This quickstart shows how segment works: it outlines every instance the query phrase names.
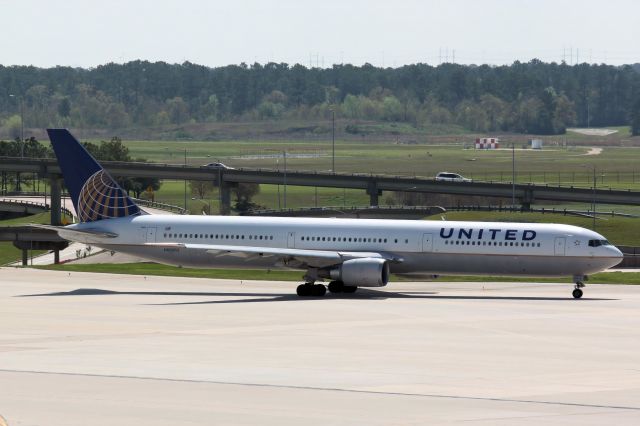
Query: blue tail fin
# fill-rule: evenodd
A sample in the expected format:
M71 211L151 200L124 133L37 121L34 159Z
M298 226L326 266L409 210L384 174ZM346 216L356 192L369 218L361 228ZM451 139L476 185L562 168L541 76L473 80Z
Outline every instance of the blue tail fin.
M141 214L141 210L136 205L116 182L72 135L67 129L46 129L62 172L66 186L69 192L76 210L80 222L90 222L100 220Z

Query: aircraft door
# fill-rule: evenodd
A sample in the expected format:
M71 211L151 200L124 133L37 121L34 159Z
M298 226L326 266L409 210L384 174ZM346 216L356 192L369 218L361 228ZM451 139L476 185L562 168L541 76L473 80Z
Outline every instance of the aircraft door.
M556 237L555 240L554 254L557 256L563 256L565 255L566 245L566 238L564 237Z
M295 232L288 232L288 236L287 247L290 248L295 248Z
M156 241L156 227L149 227L147 228L146 229L146 242L149 243L155 243Z
M422 251L425 252L432 252L433 250L433 234L423 234L422 247Z

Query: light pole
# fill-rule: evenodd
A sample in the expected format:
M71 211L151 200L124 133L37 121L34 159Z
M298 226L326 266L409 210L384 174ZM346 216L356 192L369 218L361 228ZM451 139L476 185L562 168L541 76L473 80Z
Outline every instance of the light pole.
M597 166L593 165L593 198L592 202L593 206L592 217L593 217L592 221L592 228L595 232L596 224L596 186L597 182L596 173L596 167Z
M184 207L185 213L187 210L187 181L185 178L184 183ZM187 150L185 147L184 152L184 165L186 169L187 163Z
M591 205L592 211L592 231L593 229L595 232L596 227L596 189L597 181L596 168L595 164L593 165L584 165L584 167L591 167L592 171L592 181L593 179L592 188L592 207Z
M512 209L515 209L515 157L515 142L513 142L512 145Z
M285 149L283 152L284 169L283 182L283 199L284 209L288 208L287 207L287 163L286 159L287 157L287 153Z
M331 106L332 118L332 173L335 173L335 106Z

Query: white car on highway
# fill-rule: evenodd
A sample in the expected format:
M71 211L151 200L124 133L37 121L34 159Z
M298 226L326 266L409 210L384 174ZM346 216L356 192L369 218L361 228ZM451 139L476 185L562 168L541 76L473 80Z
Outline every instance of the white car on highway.
M441 172L436 175L435 179L436 181L457 182L472 182L472 179L466 178L458 174L449 172Z
M234 170L234 168L219 162L214 162L216 163L209 163L202 166L203 167L214 169L233 170Z

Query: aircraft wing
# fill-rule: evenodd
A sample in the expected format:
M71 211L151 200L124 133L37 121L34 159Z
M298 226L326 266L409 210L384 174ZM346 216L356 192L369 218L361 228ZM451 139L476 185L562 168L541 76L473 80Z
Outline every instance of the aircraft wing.
M219 245L180 243L148 243L145 245L151 245L167 247L176 246L196 250L201 250L210 253L215 256L225 256L232 255L249 258L256 257L275 257L280 259L285 265L317 267L323 267L340 264L347 260L359 258L378 258L385 259L391 262L398 263L403 261L402 259L389 253L381 252L356 252L344 251L300 249L248 246Z

